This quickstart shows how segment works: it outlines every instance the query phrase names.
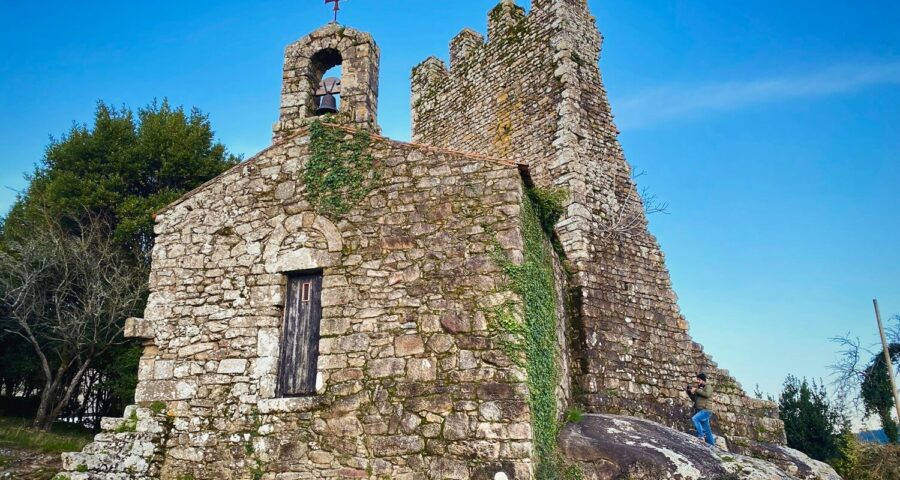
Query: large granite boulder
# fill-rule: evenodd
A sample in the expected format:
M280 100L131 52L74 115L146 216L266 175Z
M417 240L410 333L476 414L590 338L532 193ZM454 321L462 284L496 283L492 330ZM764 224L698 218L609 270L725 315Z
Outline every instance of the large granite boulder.
M741 442L740 453L733 453L717 447L710 447L693 436L644 419L617 415L587 414L581 421L567 425L561 433L560 446L568 459L581 465L586 480L665 480L842 480L828 464L811 459L799 451L776 445Z

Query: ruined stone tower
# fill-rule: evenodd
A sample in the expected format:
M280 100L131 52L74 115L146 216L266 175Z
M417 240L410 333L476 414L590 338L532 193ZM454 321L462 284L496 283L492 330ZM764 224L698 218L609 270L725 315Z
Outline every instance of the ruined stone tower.
M573 272L571 290L576 325L570 338L577 398L589 411L623 413L643 416L670 425L685 421L687 410L681 391L698 371L709 372L718 382L722 405L718 425L730 435L777 441L783 434L772 404L748 398L735 380L717 366L689 336L687 322L680 313L659 245L648 230L643 205L624 157L598 67L602 38L584 0L533 0L530 13L511 1L504 0L489 13L487 41L467 28L451 41L449 70L435 57L417 66L412 75L413 141L510 159L526 164L536 185L563 188L569 195L565 216L554 228Z
M430 57L412 72L413 143L379 137L376 117L379 51L370 34L329 24L286 47L280 110L271 146L157 212L149 298L144 318L128 320L125 334L145 340L135 401L122 418L103 419L103 431L83 452L64 455L69 479L161 480L212 479L291 480L305 478L477 479L486 480L553 478L569 466L556 447L565 408L636 416L685 430L690 405L682 387L700 370L709 373L716 385L717 430L734 446L757 441L783 443L783 429L772 404L752 399L690 339L656 239L648 232L643 206L620 146L598 67L601 38L584 0L534 0L529 14L510 0L503 0L488 15L488 39L466 28L450 43L450 66ZM317 118L315 104L324 72L341 65L341 103L336 115ZM565 195L563 206L547 199Z

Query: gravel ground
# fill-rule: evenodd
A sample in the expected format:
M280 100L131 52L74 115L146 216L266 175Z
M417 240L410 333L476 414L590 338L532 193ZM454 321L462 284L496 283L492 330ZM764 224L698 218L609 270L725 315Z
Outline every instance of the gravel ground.
M59 453L48 453L5 447L0 447L0 480L50 480L61 467L61 458Z

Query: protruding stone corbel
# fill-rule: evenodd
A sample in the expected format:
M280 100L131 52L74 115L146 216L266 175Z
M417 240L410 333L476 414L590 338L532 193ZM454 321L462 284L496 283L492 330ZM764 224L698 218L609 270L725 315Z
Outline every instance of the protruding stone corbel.
M153 322L142 318L131 317L126 319L124 329L124 337L129 338L151 339L155 338L156 329Z

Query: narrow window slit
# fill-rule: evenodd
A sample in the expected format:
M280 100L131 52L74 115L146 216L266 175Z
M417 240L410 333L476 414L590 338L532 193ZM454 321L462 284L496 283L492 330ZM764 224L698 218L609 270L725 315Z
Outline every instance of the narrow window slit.
M312 286L311 282L303 282L301 292L301 303L309 303L310 301L311 286Z

